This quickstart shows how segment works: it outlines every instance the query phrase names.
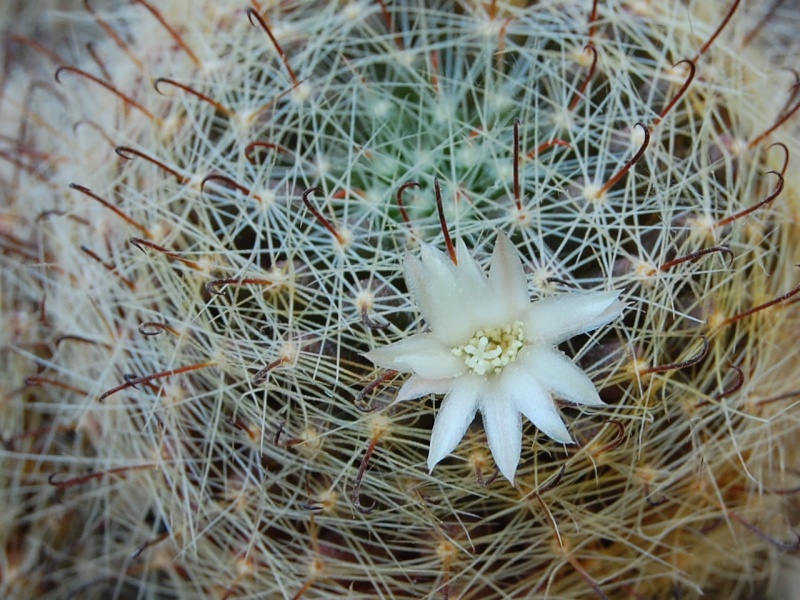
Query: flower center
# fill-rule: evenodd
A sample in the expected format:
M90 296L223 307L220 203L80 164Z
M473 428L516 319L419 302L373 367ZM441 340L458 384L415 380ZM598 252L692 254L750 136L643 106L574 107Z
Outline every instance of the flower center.
M523 323L519 320L512 324L500 327L481 329L476 331L467 343L451 350L452 354L456 356L463 356L466 366L478 375L484 375L490 372L497 374L508 364L514 361L524 344Z

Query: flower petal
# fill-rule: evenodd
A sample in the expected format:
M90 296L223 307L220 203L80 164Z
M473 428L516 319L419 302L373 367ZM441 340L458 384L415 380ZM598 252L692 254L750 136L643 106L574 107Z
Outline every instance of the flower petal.
M494 323L498 318L498 301L482 268L469 252L463 240L458 240L457 248L458 265L456 269L456 282L460 295L457 306L459 310L468 315L470 327L467 336L471 335L478 328L505 324L504 315L499 315L501 322Z
M377 366L404 372L412 372L426 379L442 379L455 377L466 371L466 365L462 359L453 355L450 348L446 346L432 333L417 334L385 346L379 347L363 355Z
M617 300L620 290L606 292L578 293L567 293L545 298L531 303L524 316L526 338L532 341L540 341L550 344L557 344L573 336L593 330L619 317L626 304Z
M427 268L425 264L410 253L406 253L404 267L404 274L406 283L414 301L420 310L425 320L428 321L430 315L435 312L438 301L437 289L431 285L431 279L432 275ZM444 277L443 284L453 286L454 284L454 274L445 273L439 277Z
M470 253L462 239L459 239L457 243L457 252L458 264L456 268L456 278L459 284L467 288L474 288L488 294L489 290L488 282L484 271Z
M447 393L452 385L454 379L428 379L415 375L411 375L404 383L400 389L393 403L395 403L418 398L428 394L434 394L439 395Z
M461 309L464 305L464 299L469 297L474 290L462 283L456 267L447 255L428 245L421 245L421 262L410 256L406 258L405 276L407 284L426 321L436 336L451 347L456 347L468 339L478 326L469 317L470 313Z
M513 485L515 472L520 459L521 449L522 425L519 411L514 403L503 394L491 394L483 399L480 408L490 450L498 468L505 478Z
M543 433L555 441L565 443L572 443L572 440L550 394L537 381L533 376L516 365L509 365L504 370L501 376L500 383L502 390L511 403Z
M527 370L546 389L562 398L578 404L597 406L605 404L600 398L594 385L587 375L564 354L556 349L546 346L538 345L527 348L518 359L519 367Z
M495 245L490 268L489 281L496 303L504 305L506 314L510 316L505 322L516 320L530 303L527 287L527 280L520 257L519 253L505 234L499 232Z
M453 451L463 437L467 429L474 418L478 403L485 390L485 380L476 376L466 375L455 380L446 396L436 417L431 436L428 463L429 472L433 470L434 466Z

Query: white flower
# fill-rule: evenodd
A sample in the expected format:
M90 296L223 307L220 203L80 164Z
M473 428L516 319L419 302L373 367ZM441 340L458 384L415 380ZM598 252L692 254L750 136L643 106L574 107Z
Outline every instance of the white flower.
M395 401L409 400L431 393L445 395L433 428L428 463L430 470L456 447L480 409L490 449L500 472L512 483L520 457L522 431L521 412L548 437L565 444L572 441L550 394L581 405L604 405L589 377L555 346L568 338L597 328L620 316L625 305L618 300L619 291L562 294L531 302L520 257L507 236L498 235L488 277L460 241L458 245L456 266L445 253L423 244L420 260L407 253L405 261L405 281L431 330L370 351L364 356L380 367L414 373L401 388Z

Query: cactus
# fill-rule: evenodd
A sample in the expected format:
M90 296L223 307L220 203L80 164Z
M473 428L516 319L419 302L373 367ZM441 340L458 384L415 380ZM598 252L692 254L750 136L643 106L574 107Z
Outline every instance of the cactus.
M61 16L52 47L24 34L31 15L13 12L21 32L8 36L0 116L4 361L1 467L0 590L6 597L79 598L619 598L762 597L773 590L781 554L797 547L795 425L800 373L794 350L800 292L796 155L800 100L791 74L793 10L733 3L522 1L163 3L141 0L114 6L96 0ZM431 474L425 463L440 396L392 403L408 375L375 368L364 353L422 332L425 325L402 275L407 251L416 256L422 243L452 251L455 238L486 270L497 234L505 234L523 260L530 298L617 289L628 307L620 319L559 346L590 377L606 406L558 404L575 444L557 443L526 422L515 483L498 476L480 419Z

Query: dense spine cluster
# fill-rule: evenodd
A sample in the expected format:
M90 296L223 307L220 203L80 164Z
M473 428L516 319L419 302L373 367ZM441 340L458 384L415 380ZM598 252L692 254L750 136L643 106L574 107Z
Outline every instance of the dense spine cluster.
M38 26L59 35L26 34L30 14L6 7L5 60L0 101L0 246L3 381L0 386L0 596L47 598L607 598L757 597L771 589L779 554L795 548L799 371L794 345L800 323L798 130L800 89L792 74L797 13L746 2L447 1L93 2L66 12L35 15ZM427 473L427 446L438 403L434 398L389 406L406 376L375 369L362 353L420 332L423 324L403 279L403 255L423 242L451 252L456 238L486 267L498 232L506 234L523 258L531 299L576 291L622 290L625 318L562 345L593 381L606 405L588 412L563 403L576 446L560 445L527 425L514 486L497 476L479 419L452 456Z

